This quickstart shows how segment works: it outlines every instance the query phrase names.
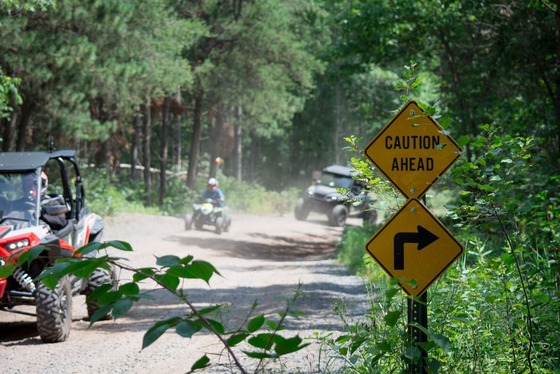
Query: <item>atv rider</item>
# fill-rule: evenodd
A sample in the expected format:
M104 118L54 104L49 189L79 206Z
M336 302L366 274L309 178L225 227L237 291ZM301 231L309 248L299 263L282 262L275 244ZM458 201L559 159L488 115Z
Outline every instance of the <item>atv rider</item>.
M209 178L207 188L202 195L203 200L212 200L213 205L217 207L223 207L225 199L224 194L218 186L218 181L214 178Z

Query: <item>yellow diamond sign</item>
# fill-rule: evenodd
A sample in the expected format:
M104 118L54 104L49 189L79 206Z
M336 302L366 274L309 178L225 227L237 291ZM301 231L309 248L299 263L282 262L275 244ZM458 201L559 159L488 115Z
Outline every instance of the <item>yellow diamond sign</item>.
M425 114L415 101L410 101L404 107L379 133L365 149L365 154L375 165L395 186L406 198L421 198L431 186L457 159L461 150L455 141L445 133L442 127L433 119Z
M401 287L410 295L417 296L422 294L463 252L462 246L436 217L417 199L410 199L374 236L366 246L366 250L383 268L390 276L398 279Z

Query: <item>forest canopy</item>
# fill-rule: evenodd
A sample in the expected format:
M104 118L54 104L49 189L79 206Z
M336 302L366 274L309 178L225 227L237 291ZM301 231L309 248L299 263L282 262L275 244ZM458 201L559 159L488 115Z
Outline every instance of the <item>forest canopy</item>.
M159 0L115 2L110 1L32 0L3 2L0 8L0 108L2 125L1 144L3 151L45 150L52 141L57 148L78 148L84 161L107 168L112 175L122 163L140 167L187 172L186 184L192 189L199 176L215 175L220 165L225 175L279 190L308 180L312 172L332 163L346 163L351 156L344 149L344 137L353 134L369 141L399 107L406 66L416 66L422 85L414 94L450 119L449 131L456 137L479 135L481 125L488 124L507 134L535 137L539 169L547 175L558 172L560 121L559 14L556 2L523 0L482 2L452 1L397 1L273 0L187 1ZM149 196L152 177L143 176ZM468 145L466 157L476 157Z

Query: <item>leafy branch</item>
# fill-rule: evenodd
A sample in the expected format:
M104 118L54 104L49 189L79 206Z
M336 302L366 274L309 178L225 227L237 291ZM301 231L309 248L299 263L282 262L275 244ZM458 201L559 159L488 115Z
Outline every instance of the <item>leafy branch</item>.
M151 298L150 294L141 292L139 284L146 280L151 280L159 287L171 293L187 306L190 312L187 316L176 316L154 323L143 335L142 350L154 343L170 328L174 328L176 333L182 337L190 338L203 329L209 331L217 337L241 373L248 373L232 348L243 342L257 350L241 350L247 357L259 360L256 370L263 366L265 360L278 358L299 351L307 346L298 335L287 338L279 334L284 328L285 319L289 316L298 317L302 313L294 309L294 305L301 292L301 284L297 288L293 297L289 299L284 310L279 313L280 321L267 318L262 314L251 316L258 303L254 303L248 315L238 329L228 333L223 324L212 318L211 314L221 309L223 305L215 305L199 309L190 301L180 285L182 281L189 279L200 279L208 284L214 275L221 275L213 265L206 261L196 260L190 255L182 258L172 255L157 257L155 267L136 268L122 262L122 258L111 256L107 254L94 256L110 247L123 251L133 251L128 243L120 241L94 242L79 249L75 257L58 259L54 264L37 277L36 281L40 281L53 289L61 278L71 275L86 279L98 267L109 269L115 267L132 273L132 281L114 285L104 284L87 296L88 300L98 302L101 307L90 317L90 326L109 313L116 319L125 315L135 303L143 299ZM211 360L205 354L192 365L191 372L209 366ZM35 255L25 256L24 261L31 261Z

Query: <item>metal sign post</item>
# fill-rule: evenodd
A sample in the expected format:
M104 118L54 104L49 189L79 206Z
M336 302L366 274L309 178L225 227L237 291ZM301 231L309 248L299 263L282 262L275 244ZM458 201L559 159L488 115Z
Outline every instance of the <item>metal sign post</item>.
M427 307L427 292L424 292L417 302L413 297L408 298L408 333L410 342L419 347L421 353L421 357L416 363L412 362L409 364L408 373L413 374L427 374L427 352L422 345L427 342L427 336L423 330L415 326L420 325L423 329L427 330L428 326Z

